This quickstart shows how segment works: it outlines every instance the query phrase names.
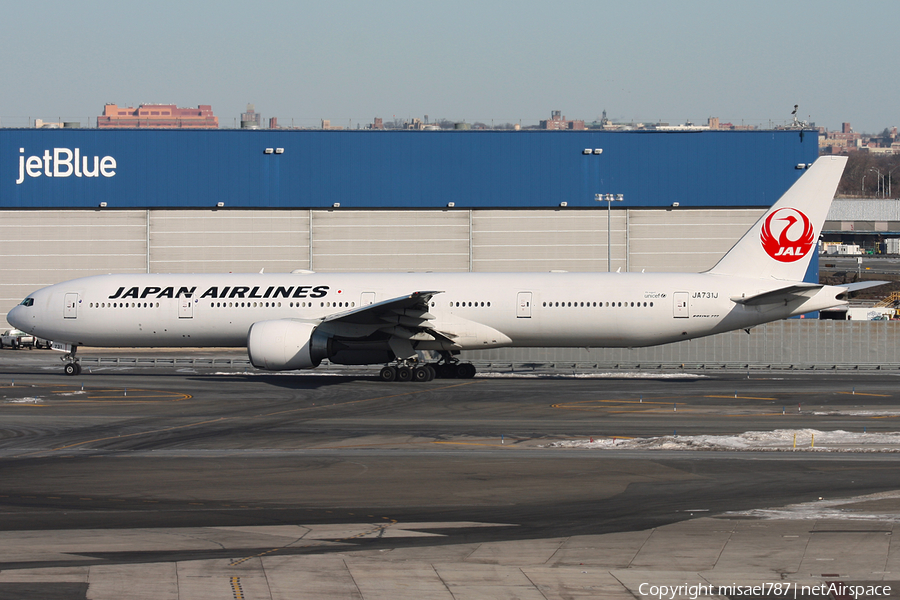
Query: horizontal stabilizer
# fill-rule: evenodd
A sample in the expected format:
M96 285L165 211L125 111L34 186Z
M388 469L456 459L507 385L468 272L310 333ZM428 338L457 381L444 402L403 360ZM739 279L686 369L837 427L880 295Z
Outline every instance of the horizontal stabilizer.
M892 282L886 281L861 281L855 283L838 285L837 287L845 288L849 292L854 292L891 283Z
M733 302L749 306L774 305L783 305L800 298L810 298L825 286L818 284L810 284L798 283L792 285L777 289L752 295L744 295L730 298Z

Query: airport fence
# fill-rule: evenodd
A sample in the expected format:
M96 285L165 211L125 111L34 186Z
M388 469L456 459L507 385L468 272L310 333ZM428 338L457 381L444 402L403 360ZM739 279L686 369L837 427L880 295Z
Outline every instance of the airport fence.
M610 371L654 371L677 372L718 371L900 371L900 322L882 321L841 321L789 320L759 326L748 333L739 331L656 347L631 349L511 348L465 352L459 358L474 363L481 373L511 374L583 374ZM238 350L227 350L227 357L204 351L202 356L192 356L181 349L179 356L165 356L165 350L153 354L131 353L125 348L120 353L95 356L88 349L79 356L83 366L151 367L238 370L254 370L247 357ZM331 365L326 362L320 369L333 372L377 371L379 366L366 367Z
M465 352L465 359L477 363L521 365L554 365L555 369L572 368L576 365L594 365L597 369L619 368L679 370L744 369L805 370L854 370L900 369L900 321L837 321L806 319L794 319L770 323L753 328L749 333L742 330L686 341L646 348L510 348Z

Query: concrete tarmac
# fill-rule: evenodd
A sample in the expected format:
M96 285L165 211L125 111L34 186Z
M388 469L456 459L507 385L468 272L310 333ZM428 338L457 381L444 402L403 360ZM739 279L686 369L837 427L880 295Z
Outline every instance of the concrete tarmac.
M384 384L369 376L309 373L297 374L105 367L75 378L62 376L56 352L4 350L0 360L0 596L16 598L458 598L652 598L650 586L708 585L703 597L738 597L735 585L794 584L799 597L815 597L812 587L829 581L894 586L870 597L892 597L900 586L900 550L890 542L900 510L900 456L894 453L736 452L574 449L547 447L555 441L788 430L892 432L900 430L897 375L824 373L612 374L602 377L501 378Z

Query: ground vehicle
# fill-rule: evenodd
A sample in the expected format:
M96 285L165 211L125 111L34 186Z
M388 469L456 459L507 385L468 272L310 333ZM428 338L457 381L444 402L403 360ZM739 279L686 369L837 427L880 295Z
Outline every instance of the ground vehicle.
M0 338L0 348L9 347L15 349L26 347L30 349L34 347L35 340L34 336L17 329L12 329L4 332Z

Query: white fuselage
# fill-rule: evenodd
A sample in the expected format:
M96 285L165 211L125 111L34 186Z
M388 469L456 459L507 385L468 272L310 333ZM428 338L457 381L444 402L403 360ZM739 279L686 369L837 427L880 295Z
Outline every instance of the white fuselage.
M34 335L75 346L196 347L241 347L247 344L248 329L256 322L281 319L321 322L329 316L419 291L435 291L428 308L434 330L452 333L455 349L464 350L505 346L536 347L638 347L668 343L747 327L840 304L840 288L825 287L812 297L780 305L746 306L731 299L784 287L785 281L750 279L712 274L607 273L411 273L405 274L337 273L292 273L286 274L128 274L86 277L48 287L31 294L32 306L17 306L7 315L11 324ZM416 349L442 349L439 343L420 342Z

